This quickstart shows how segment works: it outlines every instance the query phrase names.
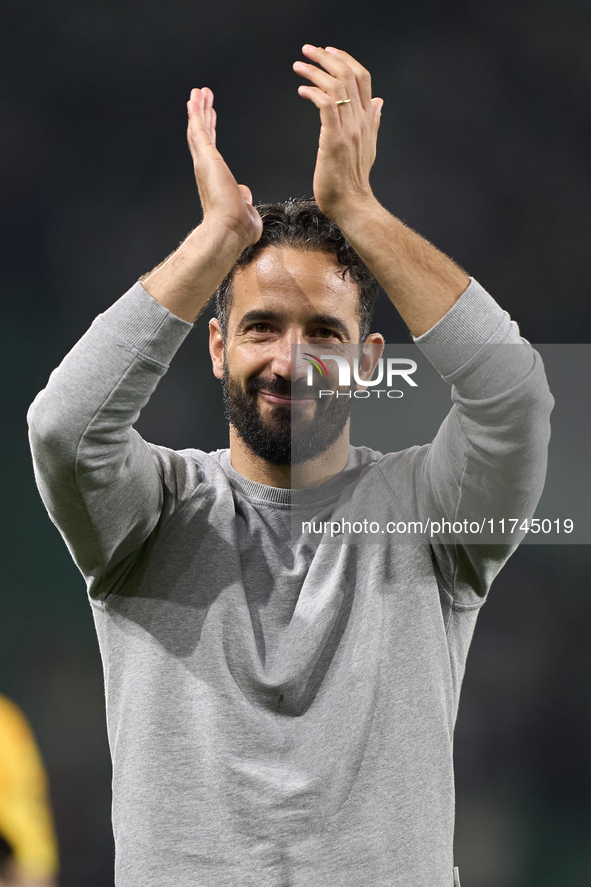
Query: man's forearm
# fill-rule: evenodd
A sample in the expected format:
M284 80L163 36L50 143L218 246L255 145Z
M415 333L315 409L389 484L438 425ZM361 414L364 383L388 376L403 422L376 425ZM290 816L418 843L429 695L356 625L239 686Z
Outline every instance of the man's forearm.
M375 200L371 199L367 203L335 215L334 220L389 296L413 335L418 338L442 318L467 288L470 277L449 258L391 214Z
M179 318L192 323L230 270L247 244L239 235L219 226L212 226L202 223L198 228L194 229L176 251L154 270L140 279L144 288L151 296Z

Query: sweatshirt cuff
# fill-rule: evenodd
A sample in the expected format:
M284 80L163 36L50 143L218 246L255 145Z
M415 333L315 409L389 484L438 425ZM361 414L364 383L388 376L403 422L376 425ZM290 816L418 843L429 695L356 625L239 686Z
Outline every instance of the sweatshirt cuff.
M433 327L420 336L412 339L443 377L451 376L473 357L484 344L488 342L501 325L506 326L510 324L509 316L477 281L471 278L467 288L457 301Z
M109 308L99 316L120 339L133 349L155 361L167 366L178 349L194 325L177 317L148 293L138 281Z

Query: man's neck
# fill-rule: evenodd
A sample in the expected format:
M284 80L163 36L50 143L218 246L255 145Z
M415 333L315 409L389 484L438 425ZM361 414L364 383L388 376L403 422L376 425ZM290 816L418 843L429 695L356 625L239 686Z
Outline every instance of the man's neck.
M331 447L315 459L294 466L288 465L276 465L256 455L240 438L231 424L230 429L230 454L232 467L245 478L269 486L287 489L304 489L318 486L330 480L343 470L349 460L349 422L340 436Z

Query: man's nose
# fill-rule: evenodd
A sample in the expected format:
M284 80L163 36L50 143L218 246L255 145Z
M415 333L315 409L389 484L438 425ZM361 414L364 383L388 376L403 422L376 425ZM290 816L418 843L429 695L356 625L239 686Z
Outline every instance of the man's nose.
M276 344L271 364L271 369L273 373L291 381L307 377L307 364L301 353L306 351L306 339L302 333L295 331L282 337Z

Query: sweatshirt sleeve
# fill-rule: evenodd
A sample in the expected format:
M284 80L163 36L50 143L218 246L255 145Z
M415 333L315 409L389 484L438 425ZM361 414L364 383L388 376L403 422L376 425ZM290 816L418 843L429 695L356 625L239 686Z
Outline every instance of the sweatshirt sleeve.
M177 317L136 284L96 320L51 375L46 386L30 406L27 417L34 470L38 489L52 521L58 527L79 569L86 578L91 596L99 596L100 584L108 577L107 585L113 586L117 571L123 570L157 525L163 507L165 479L157 448L145 442L133 426L177 350L193 326Z
M520 334L517 324L473 278L466 291L437 324L414 341L445 380L451 384L452 407L431 444L408 451L410 465L408 487L400 491L409 511L428 528L428 539L441 580L458 608L480 606L495 576L525 534L509 521L518 517L520 525L533 516L542 492L546 474L551 412L554 404L540 356ZM382 467L393 489L400 474L385 462Z

